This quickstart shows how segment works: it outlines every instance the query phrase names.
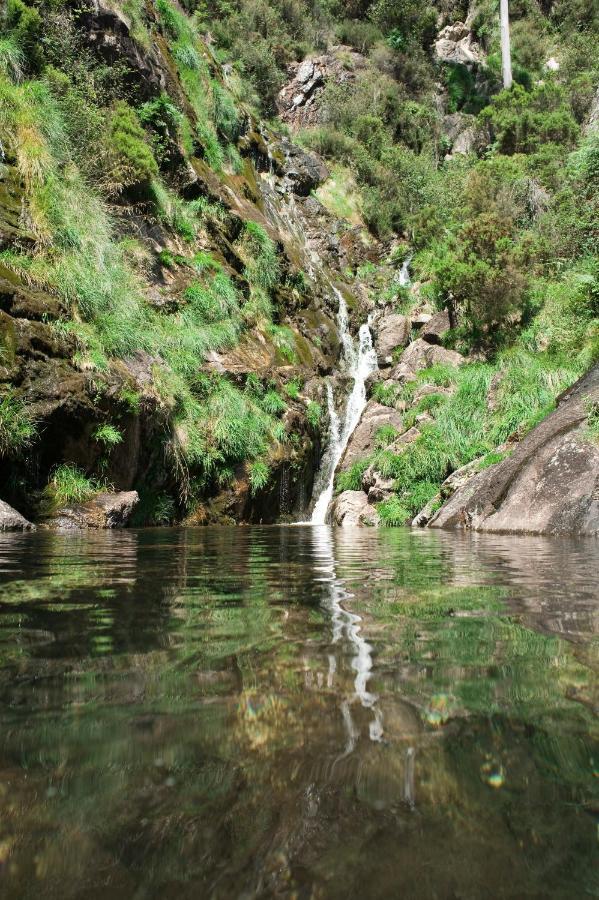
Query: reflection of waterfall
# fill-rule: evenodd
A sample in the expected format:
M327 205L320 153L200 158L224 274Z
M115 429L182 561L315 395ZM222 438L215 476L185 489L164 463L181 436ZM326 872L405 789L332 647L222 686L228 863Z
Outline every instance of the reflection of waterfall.
M351 709L353 703L358 700L362 707L372 711L372 719L369 724L369 739L378 742L383 737L382 712L377 704L378 697L368 690L368 683L373 669L372 648L361 633L361 618L345 609L341 604L353 596L347 592L342 582L336 575L332 534L330 528L314 529L312 536L315 558L319 561L315 570L321 572L328 586L328 595L324 604L331 617L332 629L332 644L339 644L345 637L353 653L351 665L355 673L353 695L341 702L341 711L346 733L346 744L343 757L349 755L354 749L360 733L353 720ZM332 652L329 656L329 670L327 680L327 687L332 688L337 671L336 655Z
M376 354L373 347L369 324L362 324L359 333L359 345L357 353L348 326L348 312L345 300L340 291L334 289L339 302L337 319L343 350L343 360L353 383L352 389L348 399L343 427L339 429L339 420L335 411L333 393L330 384L327 385L327 397L329 416L329 443L323 461L314 493L317 498L313 511L311 520L312 524L324 524L333 493L335 471L351 436L359 422L366 403L366 380L377 368Z

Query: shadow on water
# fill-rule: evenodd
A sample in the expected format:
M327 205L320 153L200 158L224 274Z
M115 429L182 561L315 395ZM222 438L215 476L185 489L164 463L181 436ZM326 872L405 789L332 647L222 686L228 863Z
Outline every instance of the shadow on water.
M522 898L598 896L596 873L599 754L597 715L599 543L397 530L355 530L311 527L168 529L90 534L0 535L0 895L4 898L331 898Z

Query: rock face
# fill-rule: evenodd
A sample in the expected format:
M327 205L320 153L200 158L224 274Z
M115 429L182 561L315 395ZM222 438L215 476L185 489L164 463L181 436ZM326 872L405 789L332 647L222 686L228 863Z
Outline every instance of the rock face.
M447 26L440 31L435 46L435 53L439 61L446 63L455 63L470 66L480 63L482 59L481 50L474 41L468 26L463 23L460 22Z
M441 344L442 337L450 330L450 324L448 312L444 310L433 315L421 329L419 337L431 344Z
M438 512L430 522L430 527L447 528L469 528L477 531L599 535L599 445L593 441L588 430L588 409L599 402L599 365L595 367L560 398L557 409L524 438L509 458L469 479Z
M345 527L352 526L378 526L380 519L376 509L369 504L366 495L361 491L345 491L337 497L332 507L332 520L334 524Z
M124 491L115 493L106 492L99 494L88 502L66 506L60 509L44 522L45 526L56 529L78 529L82 528L99 529L106 529L125 527L139 499L137 491Z
M402 414L396 410L378 403L371 399L366 406L360 422L351 436L344 454L340 462L340 471L349 468L353 463L369 454L375 449L376 433L380 427L390 425L401 432L402 428Z
M295 129L317 124L321 121L319 108L321 95L326 83L344 84L355 79L355 71L366 65L366 59L359 53L346 46L332 46L328 53L307 58L303 62L292 64L289 69L290 79L280 92L277 99L277 105L281 119Z
M36 527L26 519L18 512L2 500L0 500L0 531L17 531L31 530Z
M456 352L428 342L420 337L409 345L402 355L399 364L392 372L390 377L399 382L409 380L420 371L438 364L458 366L464 362L464 357Z
M405 347L408 343L410 338L411 322L409 318L400 314L392 313L383 317L378 324L375 345L379 367L391 365L393 361L392 355L394 350L400 347Z

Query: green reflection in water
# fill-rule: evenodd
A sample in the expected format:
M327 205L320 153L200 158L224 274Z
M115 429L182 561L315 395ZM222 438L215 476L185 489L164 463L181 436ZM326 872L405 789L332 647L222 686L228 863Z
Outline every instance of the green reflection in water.
M505 538L483 540L428 533L239 528L78 536L32 535L0 541L0 883L3 897L396 897L596 897L597 783L597 546Z

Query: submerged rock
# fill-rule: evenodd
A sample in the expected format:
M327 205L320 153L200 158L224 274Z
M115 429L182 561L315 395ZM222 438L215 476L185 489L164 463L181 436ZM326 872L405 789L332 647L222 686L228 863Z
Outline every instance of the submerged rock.
M31 530L36 529L34 525L26 519L17 511L4 501L0 500L0 531L16 531Z
M524 438L510 457L470 478L453 495L430 522L430 527L451 528L468 528L481 531L562 534L599 534L599 446L591 436L588 426L588 413L599 401L599 365L595 367L560 398L557 409Z
M341 526L368 526L375 527L379 525L380 519L379 515L375 508L369 504L367 496L360 490L355 491L345 491L337 497L332 506L332 520L334 524Z
M117 493L105 492L99 494L91 500L84 503L69 505L61 508L44 521L45 526L55 529L76 529L81 528L106 529L124 527L127 523L139 499L137 491L122 491Z

